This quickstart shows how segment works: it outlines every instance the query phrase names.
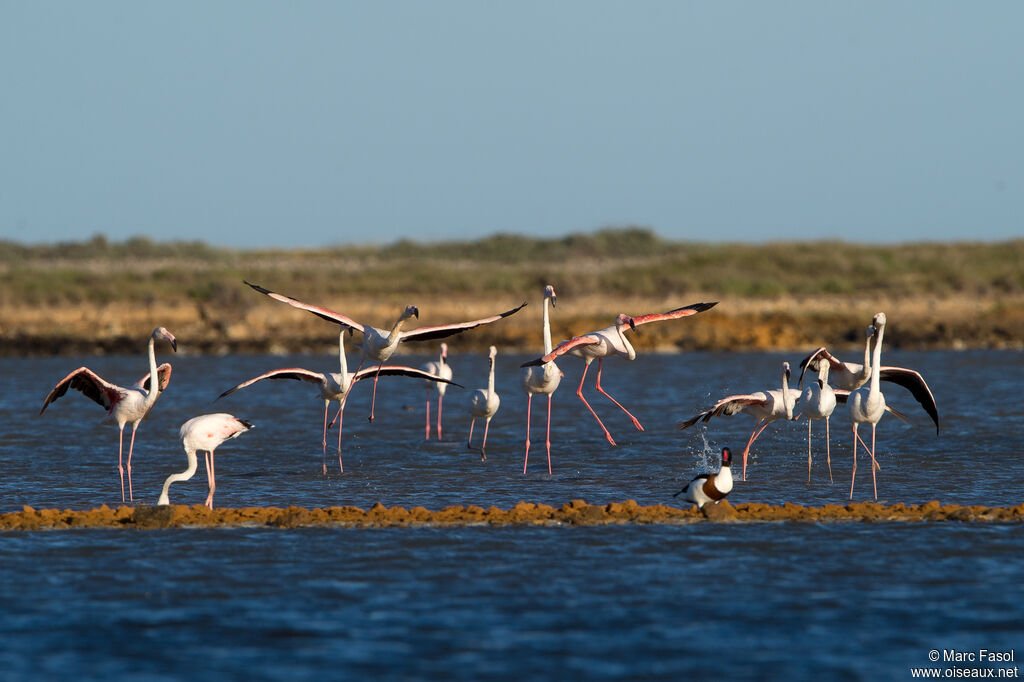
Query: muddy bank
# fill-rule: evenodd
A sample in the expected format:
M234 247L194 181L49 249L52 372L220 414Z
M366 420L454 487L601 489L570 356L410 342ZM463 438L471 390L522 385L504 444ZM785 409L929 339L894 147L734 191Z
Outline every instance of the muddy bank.
M385 507L379 503L367 510L349 506L311 509L266 507L208 509L201 505L139 506L101 507L90 510L38 510L25 506L22 511L0 514L0 531L54 530L76 528L122 528L151 529L193 527L265 526L278 528L323 527L375 528L379 527L546 526L574 526L674 524L713 522L1024 522L1024 503L1013 507L942 505L937 501L919 505L860 503L806 507L789 503L778 505L744 503L733 506L726 500L698 511L695 507L641 506L632 500L604 505L591 505L582 500L574 500L558 508L549 505L521 502L509 509L453 506L435 512L424 508Z

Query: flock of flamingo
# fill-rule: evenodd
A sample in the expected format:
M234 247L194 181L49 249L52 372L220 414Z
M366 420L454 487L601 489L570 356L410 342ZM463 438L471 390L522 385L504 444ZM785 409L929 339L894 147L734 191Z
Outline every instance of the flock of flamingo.
M825 421L826 456L832 480L828 422L838 404L848 404L853 434L853 459L850 494L852 500L859 447L870 457L874 495L877 500L875 428L885 411L905 420L905 416L887 405L879 381L886 380L908 389L940 429L935 399L921 374L911 369L881 366L881 348L887 318L880 311L867 328L863 365L840 361L822 346L801 361L800 387L807 369L818 374L806 389L790 388L790 364L783 362L781 388L725 397L679 426L681 430L716 417L746 413L758 420L742 452L742 480L746 481L746 465L751 446L772 421L806 418L808 426L808 477L810 481L812 421ZM407 306L390 330L368 326L326 307L309 304L245 281L254 290L273 299L311 313L338 326L339 372L322 372L296 367L274 369L242 382L220 394L219 399L266 379L289 379L317 384L323 402L322 471L326 476L327 431L338 423L337 453L340 472L344 473L341 442L343 412L348 396L357 381L374 378L369 421L373 423L377 383L380 376L402 376L429 381L437 393L436 438L442 438L442 406L447 387L456 384L447 357L447 343L441 343L439 359L417 368L387 363L402 342L443 339L518 313L527 303L489 317L459 323L404 329L409 319L420 315L416 306ZM543 356L522 364L521 385L527 396L527 421L523 473L527 472L530 447L532 397L539 394L547 397L546 447L548 471L551 475L551 401L563 375L555 361L565 354L582 358L584 367L576 393L598 424L610 445L616 442L582 391L591 362L598 360L595 388L625 413L640 432L645 429L638 419L601 387L602 360L617 356L632 360L637 356L625 333L644 324L693 316L713 308L717 302L691 304L663 313L634 316L619 314L612 325L552 345L549 312L557 304L554 288L548 284L542 294ZM129 501L134 501L131 466L136 430L171 380L171 364L156 365L155 342L164 339L177 352L176 337L161 326L152 331L148 345L149 372L127 389L107 381L85 366L68 373L46 396L40 414L71 387L106 409L106 421L119 426L118 468L123 503L127 471ZM197 471L197 452L204 452L209 490L205 505L212 509L215 486L214 452L219 445L253 428L251 423L226 413L200 415L184 423L179 431L188 462L187 469L166 478L157 504L168 505L170 484L190 479ZM732 490L731 451L724 447L719 471L697 476L678 495L699 506L723 499ZM479 452L484 461L489 424L501 405L494 382L496 347L489 347L489 386L471 391L469 412L472 418L466 447L472 448L473 432L477 418L485 421ZM354 372L348 372L344 336L361 333L361 361ZM132 424L127 462L122 456L125 425ZM857 433L860 424L871 424L871 446ZM426 403L425 439L431 438L431 402ZM328 422L331 401L339 404L334 418Z

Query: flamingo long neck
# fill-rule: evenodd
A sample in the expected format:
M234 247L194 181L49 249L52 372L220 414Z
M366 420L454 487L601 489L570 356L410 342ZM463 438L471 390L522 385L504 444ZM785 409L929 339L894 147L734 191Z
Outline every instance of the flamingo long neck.
M626 337L624 331L622 323L617 323L616 329L621 340L626 350L626 353L629 360L634 360L636 356L636 352Z
M188 460L188 466L186 470L182 472L170 475L165 481L158 501L158 505L165 505L169 504L169 488L172 483L189 480L195 473L197 469L197 458L195 450L185 449Z
M553 347L552 343L549 316L549 298L545 295L542 311L543 332L544 354L546 355L551 353Z
M873 336L867 336L866 338L864 354L864 361L862 371L862 375L866 378L870 371L871 363L871 345Z
M880 391L880 363L881 349L884 332L884 325L880 325L877 329L875 337L874 348L872 360L870 386L869 390L872 394Z
M343 382L347 380L348 374L347 362L344 344L345 327L341 327L339 333L339 362L340 372L342 376Z
M784 370L782 376L782 396L783 404L786 414L787 419L792 419L794 406L794 402L791 397L788 382L787 371Z
M494 357L490 357L489 362L490 366L487 391L488 393L488 397L493 396L495 391L494 384L495 386L495 361Z
M386 339L386 342L388 346L398 342L398 337L407 318L407 315L403 313L392 328L389 333Z
M157 367L155 355L155 339L151 336L148 346L148 354L150 377L150 389L145 398L144 403L147 407L151 407L156 401L160 391L160 381L157 372Z

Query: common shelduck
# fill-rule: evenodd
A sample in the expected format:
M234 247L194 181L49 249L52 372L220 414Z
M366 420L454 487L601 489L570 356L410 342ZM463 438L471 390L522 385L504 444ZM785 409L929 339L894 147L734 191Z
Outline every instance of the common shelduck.
M673 497L685 494L683 499L696 504L700 509L708 502L717 502L725 498L733 488L733 479L731 468L732 455L730 448L724 447L721 454L722 459L720 470L716 473L698 475L691 480L686 488L674 494Z

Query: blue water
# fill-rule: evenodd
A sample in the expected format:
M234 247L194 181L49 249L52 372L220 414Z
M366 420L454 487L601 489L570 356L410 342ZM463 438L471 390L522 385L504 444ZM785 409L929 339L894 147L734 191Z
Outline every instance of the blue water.
M910 679L910 666L927 666L930 649L1022 649L1024 529L1017 525L949 524L791 524L571 528L94 530L6 533L0 537L0 679L204 680L211 679ZM165 476L186 466L175 431L195 414L225 410L256 422L257 429L217 451L217 506L371 504L441 507L451 504L511 505L520 500L663 503L725 444L740 449L754 424L743 415L680 433L674 426L725 394L774 387L783 354L695 354L607 362L602 384L645 423L643 434L591 387L586 392L620 445L612 449L573 394L581 368L569 360L553 405L553 477L547 475L540 432L535 428L528 476L521 475L525 402L515 370L524 358L499 355L497 388L504 399L489 436L487 463L465 447L465 399L453 388L446 400L446 441L423 443L424 389L416 382L380 381L376 423L367 425L368 394L355 394L345 416L345 474L320 475L320 403L305 384L264 382L213 404L212 397L241 380L276 366L332 367L330 356L175 358L172 385L139 431L135 461L136 502L153 503ZM1023 501L1020 429L1023 354L1015 352L890 353L885 362L921 369L936 396L944 424L939 437L905 390L888 388L888 402L911 414L912 425L885 418L878 429L882 501L1012 505ZM73 393L34 417L52 383L81 363L122 384L146 371L138 357L1 360L0 511L121 503L116 468L116 429L98 423L102 410ZM817 423L813 480L807 484L805 424L772 424L754 447L746 483L738 484L731 501L844 503L849 493L849 424L838 412L832 430L833 485L828 482ZM452 354L456 380L472 388L486 383L484 357ZM171 489L172 502L195 504L206 498L203 472ZM856 499L871 499L869 468L860 463ZM541 426L544 401L534 401L535 425ZM428 358L404 356L414 366Z

